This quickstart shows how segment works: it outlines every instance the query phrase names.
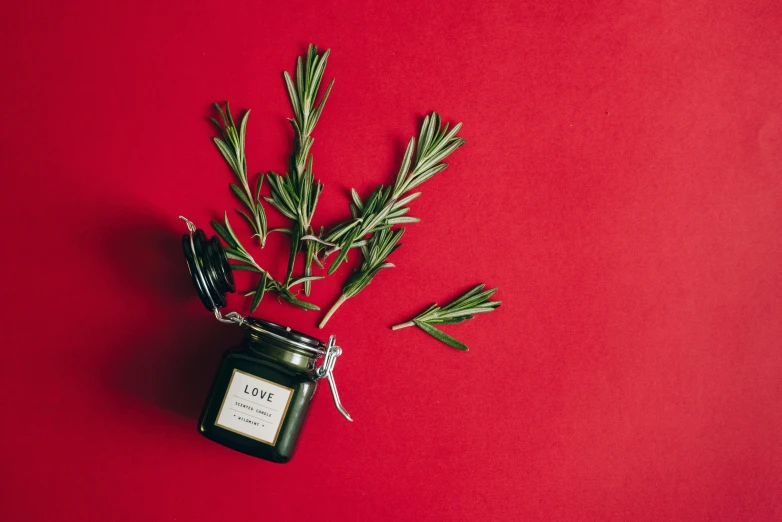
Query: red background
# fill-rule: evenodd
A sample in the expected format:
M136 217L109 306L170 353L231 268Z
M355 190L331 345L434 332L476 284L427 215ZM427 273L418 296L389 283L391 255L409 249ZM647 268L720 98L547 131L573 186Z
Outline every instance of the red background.
M5 228L3 264L1 520L10 521L303 520L782 520L782 351L782 215L782 69L782 9L777 1L746 1L438 2L132 2L5 2L0 19L2 125L0 129L1 215ZM376 184L393 180L405 144L427 111L438 109L447 120L463 122L467 145L453 155L450 168L427 183L412 210L423 222L410 226L394 261L397 265L339 311L328 327L346 350L335 371L340 392L356 423L345 423L321 388L293 462L282 466L244 456L200 437L195 422L221 353L241 336L239 329L218 324L195 298L180 251L180 212L202 226L236 204L227 189L231 176L211 143L210 102L229 99L236 110L251 108L247 153L251 172L284 170L291 145L290 114L281 76L310 41L333 51L325 77L338 79L314 136L315 175L327 185L314 222L328 226L346 217L350 186L366 195ZM500 311L446 329L472 348L458 353L414 329L391 332L387 326L407 319L432 301L449 299L479 281L499 287ZM325 337L314 325L321 315L266 300L261 316ZM285 239L275 235L256 259L278 275L285 267ZM350 269L314 285L313 302L331 304ZM230 306L246 314L249 302L236 297ZM286 222L267 208L273 226ZM254 283L242 273L241 290Z

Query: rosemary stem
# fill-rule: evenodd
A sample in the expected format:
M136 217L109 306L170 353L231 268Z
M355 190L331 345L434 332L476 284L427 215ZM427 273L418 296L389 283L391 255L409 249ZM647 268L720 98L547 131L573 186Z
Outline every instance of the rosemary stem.
M412 326L414 326L415 323L412 321L402 323L398 324L391 327L392 330L396 330Z
M328 311L321 322L318 326L318 328L323 329L326 324L331 317L336 311L347 299L346 295L341 295L337 301L334 304Z

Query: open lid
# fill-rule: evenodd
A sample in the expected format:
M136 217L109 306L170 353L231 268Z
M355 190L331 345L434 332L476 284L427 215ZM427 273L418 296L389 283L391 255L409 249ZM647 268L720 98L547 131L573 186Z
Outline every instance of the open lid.
M188 233L183 235L182 240L183 250L191 277L199 297L206 308L212 312L226 305L226 292L235 292L235 284L232 273L231 267L219 238L215 235L208 239L203 229L197 229L194 224L182 216L188 227Z

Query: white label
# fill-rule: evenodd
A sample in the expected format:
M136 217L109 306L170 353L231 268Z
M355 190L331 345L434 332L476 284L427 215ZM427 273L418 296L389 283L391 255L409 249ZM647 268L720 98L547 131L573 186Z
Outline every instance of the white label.
M229 430L270 445L274 445L294 390L234 369L229 385L216 421L216 425Z

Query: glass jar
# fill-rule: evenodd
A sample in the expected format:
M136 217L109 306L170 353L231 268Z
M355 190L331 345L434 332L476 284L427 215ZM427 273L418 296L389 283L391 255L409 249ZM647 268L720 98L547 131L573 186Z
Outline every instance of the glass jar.
M245 340L235 349L226 351L219 368L199 421L199 431L208 438L242 452L276 462L287 462L291 458L317 385L315 370L316 353L302 349L301 346L324 349L327 345L314 338L263 320L247 318L244 323L246 329Z
M182 218L187 224L189 232L183 236L183 247L189 270L198 294L204 304L220 322L238 325L245 329L245 337L240 345L225 352L198 423L199 431L207 438L241 452L274 462L285 463L292 457L319 379L327 377L336 407L350 422L351 417L341 404L334 380L333 369L342 348L336 346L334 335L326 343L307 335L262 319L241 316L234 311L222 316L220 309L226 305L226 292L236 291L231 270L222 246L216 236L209 239L187 219Z

